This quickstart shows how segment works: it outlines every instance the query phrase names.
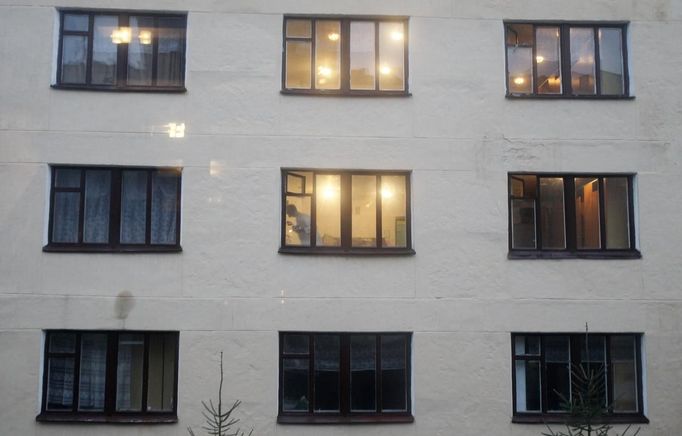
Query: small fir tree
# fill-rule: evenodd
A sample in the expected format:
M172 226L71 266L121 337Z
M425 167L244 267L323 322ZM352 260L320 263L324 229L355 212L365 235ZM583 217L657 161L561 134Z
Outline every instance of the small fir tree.
M237 400L227 409L223 411L222 393L222 389L224 377L223 362L223 351L220 354L220 380L218 392L217 406L213 402L210 398L208 402L202 401L204 409L202 413L205 419L205 423L200 427L210 436L244 436L247 434L238 427L235 431L234 427L240 420L232 417L233 412L240 406L241 401ZM190 436L196 436L191 427L186 428ZM248 432L248 436L252 436L253 428Z

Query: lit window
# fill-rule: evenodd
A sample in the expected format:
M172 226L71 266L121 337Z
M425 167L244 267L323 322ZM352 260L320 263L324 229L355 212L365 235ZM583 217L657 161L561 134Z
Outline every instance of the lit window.
M549 422L567 417L566 402L578 395L576 390L583 387L575 376L592 372L604 382L599 384L597 395L603 407L603 413L606 420L615 415L623 422L647 422L643 412L643 398L641 342L642 336L638 334L571 334L565 333L537 334L513 333L512 338L512 367L514 418L514 422Z
M280 252L289 253L314 252L319 253L355 253L380 252L388 254L412 254L411 245L409 210L409 193L410 173L402 171L352 171L316 170L283 170L282 215L282 238Z
M633 210L633 175L625 174L602 175L530 174L509 174L510 257L640 257L636 249Z
M49 244L43 249L50 251L175 251L180 250L180 193L181 171L176 168L141 168L54 166L52 170L49 235Z
M506 33L507 89L508 96L603 97L627 97L629 93L626 50L626 24L616 23L581 24L561 23L522 23L510 22L505 24Z
M178 332L94 331L50 331L46 334L42 407L38 420L45 421L130 422L177 422L177 386Z
M280 392L278 421L282 423L317 423L390 422L412 422L410 378L411 333L323 333L289 332L280 334Z
M407 94L407 19L394 17L371 19L347 17L341 19L297 17L285 17L284 34L283 90L288 92L328 94Z
M186 15L155 14L119 12L78 11L66 10L61 12L61 23L57 80L57 88L81 88L115 90L135 90L180 91L184 90Z

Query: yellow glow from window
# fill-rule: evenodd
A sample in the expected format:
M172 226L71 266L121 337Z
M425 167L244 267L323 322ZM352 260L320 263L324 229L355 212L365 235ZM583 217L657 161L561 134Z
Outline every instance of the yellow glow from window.
M338 194L338 190L334 187L331 185L327 185L322 189L322 194L324 199L331 199L335 198Z
M403 32L395 31L391 33L391 39L395 41L401 41L404 39L404 35Z
M517 85L523 85L525 83L525 79L522 77L517 77L512 81Z
M394 192L388 187L383 187L381 191L382 198L385 199L390 199L394 196Z
M338 41L340 37L339 33L333 32L328 34L328 39L332 41Z
M327 77L331 77L332 75L332 69L328 67L324 66L320 66L319 68L318 66L318 73L320 76Z
M138 37L140 44L145 45L150 45L152 42L152 35L151 31L145 30L141 30L138 36Z
M540 55L536 56L536 59L537 63L543 63L544 61L544 57Z
M125 43L126 44L131 42L131 29L128 27L121 27L113 30L111 35L111 39L114 44L121 44Z
M380 73L384 75L387 75L391 73L392 71L392 70L389 66L385 66L385 65L380 67Z

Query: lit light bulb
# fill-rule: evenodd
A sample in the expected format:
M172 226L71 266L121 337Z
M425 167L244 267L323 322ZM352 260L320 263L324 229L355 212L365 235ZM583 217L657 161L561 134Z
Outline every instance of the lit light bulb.
M517 85L523 85L525 83L525 79L522 77L517 77L512 81Z
M403 32L395 31L391 33L391 39L395 41L402 41L404 37L404 36Z
M336 193L334 187L330 185L328 185L323 188L323 197L326 199L331 199L335 197Z
M382 187L381 194L383 199L388 199L392 198L394 194L392 190L390 188L384 187L383 189Z
M113 44L130 43L131 39L131 29L128 27L122 27L113 30L110 36Z
M392 70L391 69L389 66L381 66L380 69L380 73L384 75L386 75L390 74Z
M536 56L536 59L537 63L541 63L544 62L544 57L540 55Z
M332 41L338 41L340 37L339 33L333 32L328 34L328 39Z
M145 30L141 30L138 36L138 37L140 44L145 45L150 45L152 42L152 35L151 31Z
M331 77L332 73L332 69L328 67L324 66L320 66L319 68L318 66L318 74L325 77Z

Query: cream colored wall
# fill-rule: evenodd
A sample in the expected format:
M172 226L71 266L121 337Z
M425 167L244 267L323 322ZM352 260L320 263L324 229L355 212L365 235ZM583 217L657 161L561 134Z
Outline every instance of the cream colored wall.
M586 321L594 332L645 332L648 415L652 423L643 427L642 436L677 436L682 425L682 334L680 193L682 89L682 2L666 0L372 0L232 0L46 1L0 0L0 205L0 435L180 435L200 421L200 401L215 394L217 352L226 352L227 397L243 399L242 417L262 435L420 435L538 435L540 427L511 424L510 331L581 331ZM180 330L179 424L168 426L103 426L38 424L33 420L39 407L42 329L157 329ZM413 330L414 424L389 426L278 426L275 422L277 407L277 332L281 330ZM44 254L48 164L183 165L182 254ZM280 255L280 167L411 169L414 257L308 257ZM638 218L641 260L508 261L507 256L507 171L637 172ZM56 6L189 10L187 94L127 94L51 90ZM280 95L282 13L396 14L410 16L410 98L321 98ZM623 101L505 100L503 19L630 20L631 78L636 99ZM116 317L116 295L129 290L135 303L126 319ZM187 137L172 141L162 130L168 122L186 122Z

